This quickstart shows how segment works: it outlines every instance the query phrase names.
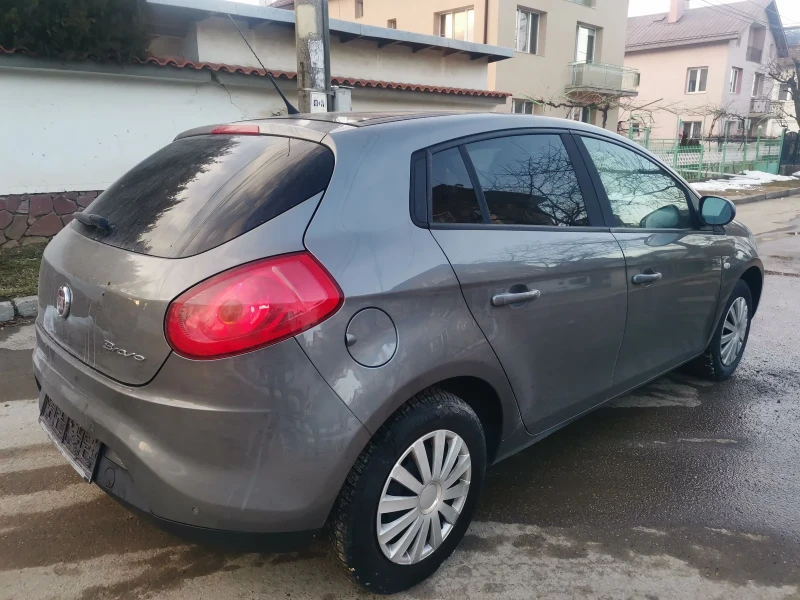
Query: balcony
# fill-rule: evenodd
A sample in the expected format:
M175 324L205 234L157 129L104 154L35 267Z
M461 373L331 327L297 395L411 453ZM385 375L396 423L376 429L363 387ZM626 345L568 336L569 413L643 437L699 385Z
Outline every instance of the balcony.
M577 4L589 7L593 7L594 5L594 0L568 0L570 1L576 4Z
M640 79L639 70L605 63L593 63L577 62L569 64L570 80L565 89L569 93L586 92L626 96L637 96Z
M769 98L751 98L749 116L753 117L770 115L775 113L778 105Z
M748 45L746 56L747 61L756 63L761 65L763 54L763 49L756 48Z

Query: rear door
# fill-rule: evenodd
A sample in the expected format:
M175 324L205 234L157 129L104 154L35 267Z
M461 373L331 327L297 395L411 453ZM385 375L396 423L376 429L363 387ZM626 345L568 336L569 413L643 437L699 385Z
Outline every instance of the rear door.
M563 132L534 130L479 137L433 148L428 155L429 229L452 264L469 307L505 369L518 400L526 427L534 433L543 431L607 399L625 325L626 301L625 263L620 246L603 223L600 209L572 138Z
M719 298L723 257L732 251L723 229L701 225L696 214L695 197L680 181L642 152L608 139L581 135L578 141L595 182L606 218L625 255L628 274L628 315L625 333L614 380L615 392L627 390L700 354L709 339Z

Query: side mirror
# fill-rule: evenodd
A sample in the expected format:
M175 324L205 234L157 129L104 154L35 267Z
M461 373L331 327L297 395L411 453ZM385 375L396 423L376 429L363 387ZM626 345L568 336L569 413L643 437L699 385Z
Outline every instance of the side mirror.
M640 227L647 229L667 229L678 228L680 223L681 217L679 209L674 205L670 204L662 207L650 213L640 220Z
M728 224L733 221L736 215L736 210L735 205L731 201L724 198L713 196L703 196L700 201L700 218L704 224L712 226L723 226Z

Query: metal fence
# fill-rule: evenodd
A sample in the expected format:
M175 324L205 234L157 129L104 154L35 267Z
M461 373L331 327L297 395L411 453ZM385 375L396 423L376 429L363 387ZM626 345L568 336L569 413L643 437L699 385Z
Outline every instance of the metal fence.
M646 135L641 139L631 138L649 150L665 163L680 173L684 178L693 180L738 173L744 170L754 170L777 174L780 168L784 137L775 138L721 137L683 140L667 139L651 139Z

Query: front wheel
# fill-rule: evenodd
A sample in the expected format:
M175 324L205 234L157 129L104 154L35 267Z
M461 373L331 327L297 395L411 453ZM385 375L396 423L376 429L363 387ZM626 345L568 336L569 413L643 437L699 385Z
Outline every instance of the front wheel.
M387 594L402 591L419 583L435 572L441 564L455 549L470 523L483 482L486 468L486 449L482 426L474 411L461 399L445 391L432 389L418 394L389 419L358 458L341 491L331 517L331 540L334 552L355 581L371 591Z
M750 325L752 314L752 296L749 286L741 279L735 286L724 309L721 320L705 353L690 363L691 369L699 375L718 381L728 379L736 370L742 358L749 337Z

